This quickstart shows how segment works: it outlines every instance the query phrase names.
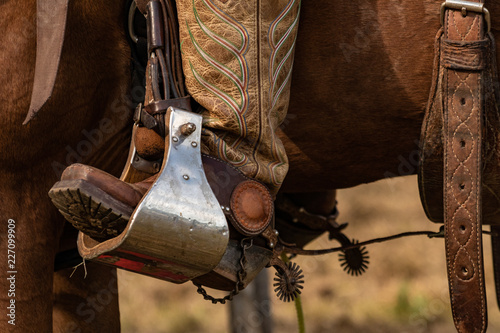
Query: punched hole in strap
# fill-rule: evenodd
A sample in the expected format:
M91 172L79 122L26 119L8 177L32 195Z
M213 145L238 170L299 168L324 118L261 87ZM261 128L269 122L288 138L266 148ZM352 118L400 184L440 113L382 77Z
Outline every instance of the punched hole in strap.
M465 184L460 184L459 186L461 190L464 190L465 188Z
M460 103L462 104L460 105L465 105L466 103L466 99L465 98L461 98Z
M461 140L460 143L461 147L464 148L465 148L466 144L467 143L463 140Z
M474 268L473 266L461 265L455 272L457 277L462 280L466 281L472 279L474 276Z

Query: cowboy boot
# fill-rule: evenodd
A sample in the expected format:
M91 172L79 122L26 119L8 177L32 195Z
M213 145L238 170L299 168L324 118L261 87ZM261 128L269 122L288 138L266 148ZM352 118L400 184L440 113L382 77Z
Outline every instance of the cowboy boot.
M200 107L197 111L204 115L203 153L214 156L235 166L246 175L265 183L276 195L288 169L288 161L282 143L275 133L278 127L285 119L288 106L294 50L297 33L300 1L284 0L273 1L269 0L247 2L243 4L223 1L215 6L209 1L182 1L177 1L180 36L182 42L182 62L187 90ZM153 131L142 128L137 150L141 156L151 159L162 153L162 147Z
M288 166L284 147L275 132L285 117L288 106L290 82L300 6L300 1L287 0L269 1L256 1L241 3L225 2L215 6L209 1L204 0L186 1L177 2L180 37L182 41L182 63L187 89L195 101L200 105L203 118L202 153L213 156L233 166L248 177L260 181L269 187L272 194L276 194L286 174ZM96 169L78 165L73 167L64 175L64 181L84 182L89 186L63 189L59 186L51 190L51 198L66 216L71 215L70 221L76 228L100 238L114 235L124 228L131 209L139 200L153 180L134 185L127 184ZM137 118L142 119L149 114L157 119L161 112L151 112L146 105L146 112L142 111ZM155 96L150 88L145 100ZM69 196L68 191L77 192L78 196ZM97 216L91 207L99 207ZM140 149L144 155L148 155L147 149ZM159 156L156 147L152 155ZM113 229L106 231L107 225L111 225ZM98 212L110 212L106 216ZM149 81L147 87L153 85Z
M285 118L288 106L294 50L297 33L300 1L292 0L260 0L240 2L230 1L222 1L194 0L182 0L177 2L182 48L182 61L187 88L192 97L201 105L204 119L203 152L212 155L236 167L249 177L263 182L276 194L288 170L288 161L282 144L275 132Z
M107 239L116 236L122 232L138 203L157 178L157 175L152 176L143 181L132 184L121 181L117 178L101 170L83 164L73 164L64 171L59 182L54 185L49 192L49 196L54 204L65 218L76 228L95 239Z

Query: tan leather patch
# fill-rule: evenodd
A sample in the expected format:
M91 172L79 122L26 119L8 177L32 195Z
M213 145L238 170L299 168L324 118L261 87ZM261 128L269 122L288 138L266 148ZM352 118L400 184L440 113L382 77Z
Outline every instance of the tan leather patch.
M154 160L162 158L164 154L165 148L165 140L153 130L148 129L144 127L138 127L135 133L134 140L137 152L140 156L146 159L150 160Z
M249 180L241 183L233 190L230 203L234 218L235 218L235 227L243 234L249 236L258 235L270 224L273 212L273 201L269 192L265 186L255 181Z

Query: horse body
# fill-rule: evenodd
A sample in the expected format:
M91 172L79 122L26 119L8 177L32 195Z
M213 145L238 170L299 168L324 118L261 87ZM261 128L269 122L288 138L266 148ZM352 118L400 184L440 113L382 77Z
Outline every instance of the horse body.
M62 232L63 221L45 194L69 163L83 162L117 174L123 166L129 140L130 106L125 97L129 87L130 53L126 44L123 24L125 11L121 3L96 1L71 2L64 48L53 96L37 117L26 126L21 126L29 106L34 71L36 39L35 25L36 5L31 1L7 1L0 4L0 27L4 33L0 38L0 73L11 82L2 86L0 97L3 109L0 137L0 196L3 201L0 213L0 244L6 244L7 219L16 220L16 279L17 328L21 331L51 331L52 292L56 289L55 331L68 329L68 323L77 327L95 326L110 332L118 329L116 301L93 307L89 299L93 293L116 286L116 279L108 268L92 267L86 282L78 278L67 281L67 270L53 277L53 261ZM281 134L290 162L290 170L282 190L292 192L324 192L315 195L331 203L333 199L330 190L352 186L392 176L415 173L418 161L418 140L432 78L434 38L439 26L439 1L338 0L330 1L303 2L295 59L289 112ZM76 312L81 303L87 309L94 310L95 318ZM499 3L487 3L493 18L500 11ZM1 316L0 331L11 329L6 316ZM4 310L8 303L7 293L1 291L0 304ZM7 261L5 248L0 251L2 265ZM322 210L329 212L331 206L325 205ZM18 13L23 13L23 20L18 20Z
M349 187L391 176L412 174L416 172L420 129L431 84L434 53L434 38L439 28L439 2L433 1L338 1L326 2L319 4L303 3L295 60L288 120L284 127L286 149L290 160L290 170L284 185L284 190L301 191L305 188L326 189ZM320 17L330 24L307 24Z
M305 189L323 190L345 188L389 177L409 175L417 172L420 131L432 81L435 36L440 26L439 12L442 1L377 1L359 0L355 1L326 1L303 4L293 72L290 105L287 119L282 127L284 132L281 136L290 160L290 169L282 189L286 191L301 192ZM486 5L493 18L500 13L500 2L487 0ZM499 21L493 19L491 32L498 37Z

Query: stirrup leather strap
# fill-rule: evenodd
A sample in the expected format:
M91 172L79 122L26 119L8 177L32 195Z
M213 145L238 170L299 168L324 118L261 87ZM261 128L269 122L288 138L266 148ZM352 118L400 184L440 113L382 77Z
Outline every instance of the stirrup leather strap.
M443 53L441 60L444 67L443 93L444 125L443 129L444 149L444 212L447 268L453 317L458 332L485 332L487 327L481 231L482 156L483 94L482 79L484 66L474 51L481 48L476 46L485 40L484 22L482 13L470 12L463 10L447 9L445 13L444 33L441 48ZM478 4L483 1L470 1Z
M51 96L52 94L58 70L64 39L68 6L69 0L37 0L37 43L36 60L34 80L30 107L26 118L23 124L27 124L30 120L34 118L38 112Z

